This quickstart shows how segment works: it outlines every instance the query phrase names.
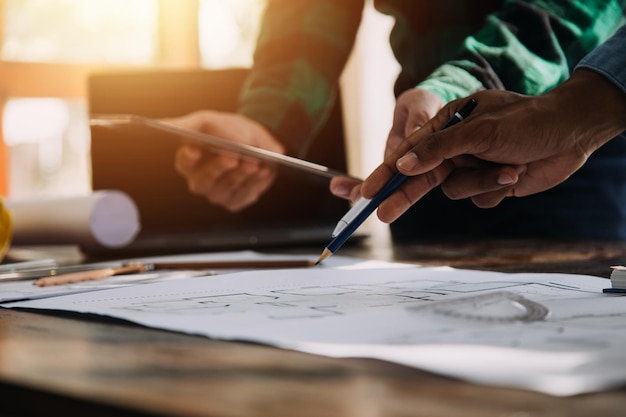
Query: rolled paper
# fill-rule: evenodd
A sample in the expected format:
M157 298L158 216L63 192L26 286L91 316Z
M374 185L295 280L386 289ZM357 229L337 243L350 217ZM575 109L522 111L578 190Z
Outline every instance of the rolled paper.
M135 204L127 194L116 190L98 190L86 195L55 197L44 197L17 200L7 199L5 203L13 222L12 245L37 245L64 244L84 246L98 246L110 248L121 248L131 243L140 231L140 219L138 210Z

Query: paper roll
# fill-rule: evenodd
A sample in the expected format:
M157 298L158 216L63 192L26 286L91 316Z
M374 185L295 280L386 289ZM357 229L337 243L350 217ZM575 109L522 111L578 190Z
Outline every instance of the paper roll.
M5 204L11 215L13 222L13 230L12 245L21 245L75 244L81 246L98 246L112 248L121 248L132 242L140 230L140 222L138 209L130 197L123 192L112 190L99 190L88 195L16 200L6 199Z

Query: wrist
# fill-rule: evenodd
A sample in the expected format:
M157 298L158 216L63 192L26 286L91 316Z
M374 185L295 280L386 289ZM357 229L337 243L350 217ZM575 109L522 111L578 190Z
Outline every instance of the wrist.
M576 70L568 80L553 90L545 94L545 98L551 101L555 111L562 116L562 121L571 124L568 128L572 130L576 139L581 147L591 153L614 137L626 130L626 94L601 74L588 69L581 68Z
M439 97L444 104L454 100L466 97L485 88L481 82L474 76L464 69L454 65L448 64L443 64L424 80L417 85L416 87L429 91Z

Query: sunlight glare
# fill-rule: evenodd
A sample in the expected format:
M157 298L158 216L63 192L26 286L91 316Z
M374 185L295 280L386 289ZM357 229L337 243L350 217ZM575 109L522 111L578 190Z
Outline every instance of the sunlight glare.
M256 40L260 26L261 15L266 5L266 0L201 0L198 14L199 38L203 67L208 68L243 67L251 67L253 55L256 44Z
M4 32L2 48L2 59L10 61L117 64L144 64L154 61L157 52L156 37L158 14L158 4L153 0L4 0Z

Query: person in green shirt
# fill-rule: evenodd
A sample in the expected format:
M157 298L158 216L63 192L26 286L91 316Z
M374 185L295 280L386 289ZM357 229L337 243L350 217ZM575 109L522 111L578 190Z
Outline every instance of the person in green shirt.
M529 95L538 95L550 90L568 78L573 67L583 56L609 37L624 21L624 2L616 0L529 0L525 1L487 0L479 2L468 0L374 0L377 9L394 17L396 22L390 37L392 49L402 68L394 88L398 100L385 152L387 156L413 131L423 125L448 102L484 89L502 89ZM311 139L323 123L332 102L338 93L338 80L353 45L364 4L364 0L269 0L258 41L253 69L241 94L241 103L237 115L207 111L195 113L175 121L181 125L270 150L304 158ZM626 144L616 139L594 154L587 165L562 185L533 199L512 199L492 210L479 210L468 201L451 201L435 189L391 226L395 239L410 239L431 236L527 236L611 238L612 222L625 220L613 211L615 197L588 186L598 181L611 184L622 192L624 179L606 166L626 161ZM176 167L187 181L191 192L205 196L209 201L238 212L253 205L271 185L275 175L271 168L262 164L223 156L204 155L199 148L184 146L176 153ZM339 187L332 191L347 198L350 189ZM583 196L594 203L576 204Z
M392 222L411 205L416 203L435 186L441 185L443 192L451 199L471 198L472 202L479 207L494 207L508 197L523 197L542 192L558 185L583 166L591 155L609 141L621 137L626 131L626 26L622 26L611 38L580 61L569 79L543 95L529 96L501 90L485 90L469 96L478 103L473 112L459 124L444 131L438 130L469 98L452 101L421 129L408 137L363 183L353 183L352 200L363 197L371 198L387 183L396 170L409 177L412 184L406 189L390 196L378 207L378 215L384 222ZM351 188L347 179L336 177L332 181ZM594 186L605 187L601 181Z

